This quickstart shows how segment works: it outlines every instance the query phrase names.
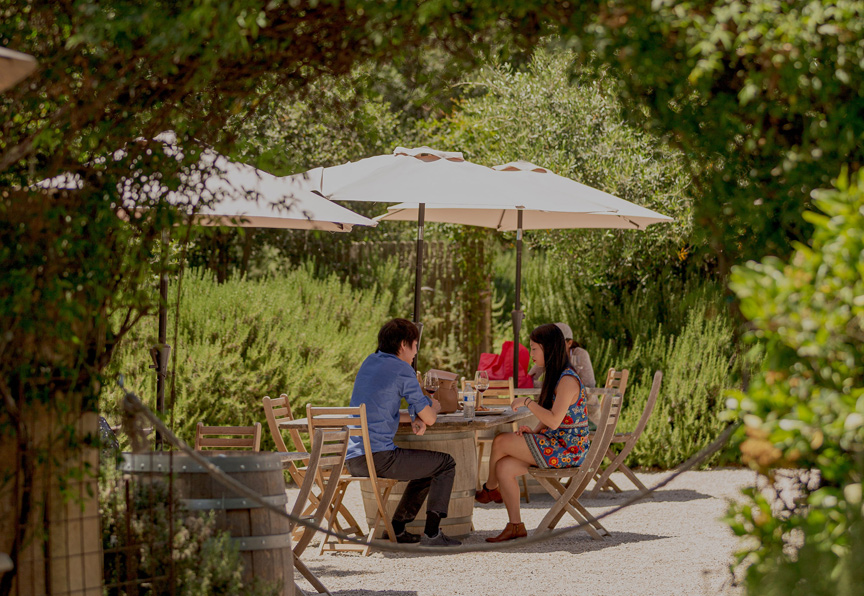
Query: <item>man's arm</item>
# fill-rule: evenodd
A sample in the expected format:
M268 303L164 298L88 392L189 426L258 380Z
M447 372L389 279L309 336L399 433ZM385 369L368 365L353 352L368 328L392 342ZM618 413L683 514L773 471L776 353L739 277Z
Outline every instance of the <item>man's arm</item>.
M437 419L437 415L441 409L440 403L437 399L431 398L432 404L431 406L427 406L421 410L417 412L417 417L421 420L428 426L433 426Z
M417 412L417 417L421 420L428 426L433 425L437 419L437 415L440 411L441 407L440 403L437 399L432 399L433 405L428 406ZM400 412L400 423L412 423L412 418L408 412Z
M441 411L441 406L439 401L424 394L413 371L408 364L405 369L400 375L403 382L400 393L405 399L408 404L408 420L402 419L400 413L400 421L411 422L411 414L428 426L433 425L437 419L437 414Z

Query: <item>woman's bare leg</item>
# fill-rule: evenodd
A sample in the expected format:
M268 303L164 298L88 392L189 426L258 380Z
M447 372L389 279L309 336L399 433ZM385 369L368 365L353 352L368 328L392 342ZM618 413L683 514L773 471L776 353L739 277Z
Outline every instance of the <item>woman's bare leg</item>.
M528 471L529 464L513 456L506 456L498 460L496 468L499 483L498 488L503 500L508 513L509 522L516 524L521 523L519 478Z
M490 455L489 468L489 476L485 486L491 489L498 488L499 482L497 463L503 458L508 456L513 457L527 464L526 467L535 463L532 455L525 441L524 437L511 433L503 433L496 436L493 442Z

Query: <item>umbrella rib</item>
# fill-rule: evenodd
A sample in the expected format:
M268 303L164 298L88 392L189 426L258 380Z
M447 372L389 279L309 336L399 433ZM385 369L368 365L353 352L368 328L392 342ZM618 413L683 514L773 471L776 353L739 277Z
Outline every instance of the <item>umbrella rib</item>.
M501 211L501 215L496 228L499 232L502 228L502 223L505 216L506 211L507 210L503 209Z

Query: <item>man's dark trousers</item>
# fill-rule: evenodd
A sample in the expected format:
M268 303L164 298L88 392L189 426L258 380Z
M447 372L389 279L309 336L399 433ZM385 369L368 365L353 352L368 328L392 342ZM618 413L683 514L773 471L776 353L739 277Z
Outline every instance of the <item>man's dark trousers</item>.
M437 513L441 518L446 518L455 475L455 463L451 455L442 452L410 449L402 449L397 447L396 450L376 452L373 456L377 477L409 481L407 486L393 516L393 521L408 523L414 520L428 494L427 512ZM352 458L345 463L353 476L369 477L365 455Z

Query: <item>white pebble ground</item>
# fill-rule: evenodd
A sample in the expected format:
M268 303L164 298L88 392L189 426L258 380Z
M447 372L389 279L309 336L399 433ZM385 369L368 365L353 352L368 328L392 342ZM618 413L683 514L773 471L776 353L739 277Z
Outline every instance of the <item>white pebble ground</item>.
M738 595L741 591L733 585L729 567L741 543L721 519L730 501L740 498L740 488L754 484L754 473L743 468L686 472L648 500L639 502L601 521L612 535L599 542L583 531L508 551L429 555L373 552L368 558L352 553L328 553L318 556L314 541L301 558L335 596L398 596L487 595L554 596L558 595L649 596ZM463 542L467 544L485 544L484 538L499 534L507 520L503 505L477 505L474 510L475 531ZM604 493L595 499L583 498L582 502L595 517L621 504L637 493L622 475L616 474L612 479L625 490L622 494ZM553 501L548 495L534 494L529 504L522 503L523 520L531 533ZM352 483L346 502L360 520L363 510L358 483ZM637 474L648 487L663 481L670 473ZM558 526L573 525L573 519L566 515ZM311 588L298 573L298 584L305 589Z

